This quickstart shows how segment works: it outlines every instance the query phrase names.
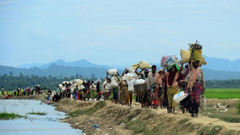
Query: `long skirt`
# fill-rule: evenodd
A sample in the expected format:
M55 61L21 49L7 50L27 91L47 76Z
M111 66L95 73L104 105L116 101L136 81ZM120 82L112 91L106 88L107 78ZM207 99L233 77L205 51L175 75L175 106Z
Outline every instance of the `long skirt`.
M129 104L129 98L128 87L127 86L123 86L121 89L121 100L122 104Z
M176 90L177 87L168 87L167 95L168 97L168 103L170 108L171 106L172 110L173 108L174 110L177 105L177 103L173 101L174 95L175 95L180 92L178 91L180 90Z
M192 93L191 91L187 98L185 98L182 102L184 106L189 112L190 113L194 114L194 113L198 114L200 103L200 95L203 94L202 83L203 82L199 82L199 81L195 83L192 89Z

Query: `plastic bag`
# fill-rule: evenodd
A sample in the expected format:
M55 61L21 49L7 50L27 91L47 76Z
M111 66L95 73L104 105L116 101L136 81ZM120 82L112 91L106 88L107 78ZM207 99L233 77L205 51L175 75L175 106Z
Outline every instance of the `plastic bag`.
M107 82L107 81L106 79L103 83L102 88L103 93L104 92L108 92L111 88L111 84Z
M124 80L130 81L130 80L134 79L134 74L130 73L125 74L122 78Z
M117 69L110 69L107 71L108 75L112 76L117 75L119 74Z
M128 85L128 91L133 92L134 92L134 85L135 79L131 79L133 80L127 81Z
M79 90L83 90L85 87L81 84L79 84L78 87Z
M118 78L115 76L114 75L111 79L111 88L115 88L118 87Z
M200 107L202 111L205 111L205 108L207 99L203 96L201 96L200 101Z
M182 62L187 63L189 62L190 54L191 53L187 50L184 50L180 49L180 53L182 61Z
M148 62L144 61L140 61L138 64L132 65L132 68L135 69L138 67L141 69L145 69L146 68L150 69L152 67Z
M183 92L185 91L183 91L179 92L179 93L175 95L173 100L177 103L178 103L184 99L189 95Z
M134 84L144 84L146 81L142 79L139 79L135 81Z
M169 56L163 56L161 60L161 65L163 68L166 62L169 58Z

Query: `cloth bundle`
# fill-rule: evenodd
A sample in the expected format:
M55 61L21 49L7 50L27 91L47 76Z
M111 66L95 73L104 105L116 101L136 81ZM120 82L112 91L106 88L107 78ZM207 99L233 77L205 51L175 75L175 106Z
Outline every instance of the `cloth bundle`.
M180 49L180 53L182 61L182 62L187 63L189 62L190 55L190 51L186 50ZM197 50L196 49L193 55L193 58L195 54L195 59L192 60L200 59L197 57L203 56L198 54L201 53ZM203 57L199 60L200 62L199 67L203 66L201 65L205 65L208 63L206 62L204 57ZM197 55L199 56L196 56Z
M179 62L177 57L175 55L171 55L165 63L167 65L167 69L169 70L174 66L175 66L177 71L179 71L181 66L180 62Z
M116 69L110 69L107 71L108 75L112 76L117 75L118 75L118 70Z
M146 68L150 69L151 67L151 66L148 62L144 61L140 61L138 64L132 65L132 68L135 69L138 67L141 69L145 69Z
M144 84L146 81L142 79L139 79L135 81L134 84Z

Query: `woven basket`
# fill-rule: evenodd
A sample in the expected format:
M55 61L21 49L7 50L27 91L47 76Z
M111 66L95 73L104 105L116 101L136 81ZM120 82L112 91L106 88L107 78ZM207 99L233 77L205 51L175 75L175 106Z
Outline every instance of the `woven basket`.
M137 93L138 93L142 92L147 91L147 84L135 84L134 87L134 92Z

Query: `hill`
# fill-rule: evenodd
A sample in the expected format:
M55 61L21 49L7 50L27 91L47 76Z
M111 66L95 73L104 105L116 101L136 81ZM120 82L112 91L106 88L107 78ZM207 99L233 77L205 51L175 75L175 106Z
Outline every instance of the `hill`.
M105 78L107 69L106 68L92 67L77 67L65 66L54 64L53 64L46 68L41 69L43 68L33 67L28 69L24 68L17 68L5 66L0 66L0 74L2 75L7 74L9 75L11 71L14 76L19 76L21 72L23 75L27 75L50 76L57 76L67 77L76 76L77 74L80 75L85 78L92 78L93 76L97 78ZM240 79L240 72L234 71L220 71L209 69L203 68L204 73L206 81L207 80L221 80L236 79ZM122 73L123 71L123 69L119 69L119 72Z
M107 68L111 68L111 66L105 65L99 65L95 64L83 59L84 60L80 60L71 62L67 62L61 59L57 60L56 61L45 64L35 64L37 63L29 64L24 64L16 67L21 68L26 68L37 67L42 69L47 68L52 65L54 64L59 65L65 66L76 67L87 67L85 68L89 67L104 68L109 69Z
M29 64L24 64L16 67L19 68L26 68L37 67L42 69L47 68L51 65L53 64L65 66L78 67L92 67L109 69L110 68L124 69L127 65L102 65L95 64L83 59L81 60L71 62L67 62L61 59L59 59L59 60L45 64L35 64L37 63ZM240 68L234 68L237 67L240 65L240 59L233 61L227 60L229 59L214 58L206 56L204 56L207 62L207 65L202 68L209 69L220 71L240 71ZM154 63L158 68L160 63ZM128 65L128 66L132 66L130 65Z
M240 68L236 68L239 67L240 63L240 59L233 61L231 61L227 59L214 58L210 57L204 56L206 61L207 61L207 65L205 66L204 67L204 68L216 70L227 71L240 71Z

